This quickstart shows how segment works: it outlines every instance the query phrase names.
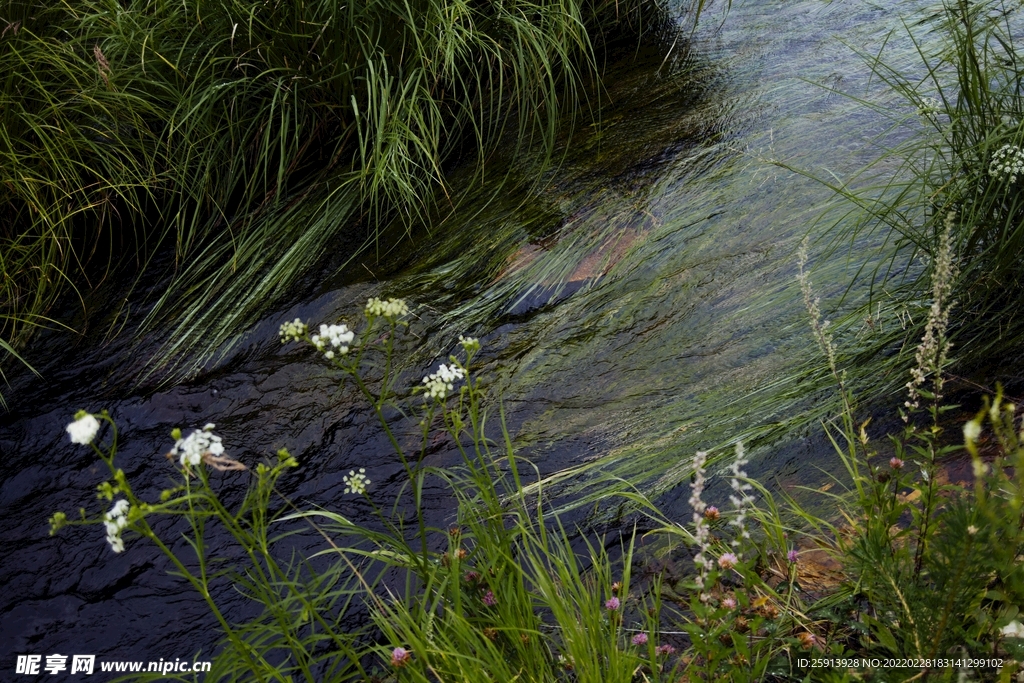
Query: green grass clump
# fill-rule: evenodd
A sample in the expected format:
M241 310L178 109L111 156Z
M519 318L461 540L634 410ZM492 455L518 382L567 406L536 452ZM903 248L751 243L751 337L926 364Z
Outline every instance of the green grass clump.
M956 372L992 376L992 368L1018 356L1024 337L1024 281L1018 261L1024 245L1024 176L1014 162L1024 161L1024 94L1021 81L1022 65L1014 37L1020 34L1020 6L997 1L946 0L940 9L904 29L920 55L920 67L915 74L886 62L884 54L863 56L876 76L903 101L895 116L890 101L878 106L906 141L885 149L881 159L863 172L866 177L883 168L880 184L853 190L856 179L832 187L854 201L861 216L836 234L836 246L852 242L862 230L884 230L883 250L889 255L868 277L876 291L869 306L889 310L895 302L905 310L928 310L931 285L928 269L920 265L935 258L946 223L952 221L953 260L958 273L953 283L950 328ZM923 330L925 316L901 316L901 326L875 348L911 347ZM906 354L892 354L886 364L909 364ZM869 314L866 307L854 316L860 319ZM885 386L892 391L903 382Z
M62 293L95 284L121 265L141 266L173 249L173 265L167 286L146 313L142 329L164 329L169 340L162 361L199 347L207 357L328 251L343 260L376 240L379 228L396 218L408 227L426 220L436 196L445 196L444 164L468 154L481 165L500 139L552 143L561 114L584 104L583 85L596 75L596 47L613 36L642 34L661 12L653 0L516 0L500 3L451 0L344 2L339 1L163 0L32 2L5 0L0 5L0 261L0 340L8 353L22 347L35 327L55 324L45 316Z

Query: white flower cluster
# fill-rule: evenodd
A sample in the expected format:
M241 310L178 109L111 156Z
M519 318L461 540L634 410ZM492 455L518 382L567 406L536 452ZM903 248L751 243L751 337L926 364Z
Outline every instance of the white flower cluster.
M127 516L130 506L129 502L123 498L114 503L114 505L109 512L105 514L103 518L107 534L106 539L115 553L121 553L124 549L124 545L121 533L128 523Z
M957 269L953 259L952 236L957 214L952 211L947 214L934 258L932 278L933 296L925 331L916 353L916 365L911 371L912 379L907 383L908 399L904 405L912 412L919 407L920 390L929 374L933 376L932 398L937 404L942 395L943 379L942 370L945 365L951 345L946 337L951 303L950 298ZM904 412L903 420L908 422L909 416Z
M1001 628L1001 633L1004 637L1011 638L1024 638L1024 626L1019 621L1015 620Z
M690 487L692 491L689 503L694 510L695 539L699 550L694 557L694 562L697 567L698 573L696 583L701 592L700 597L701 601L706 601L706 595L704 591L707 573L714 567L708 555L710 551L710 530L704 514L708 507L702 498L705 481L705 468L707 453L699 450L694 457L694 477Z
M749 493L752 489L752 485L741 480L748 478L742 467L748 463L742 442L736 442L736 457L730 468L731 479L730 484L734 492L730 496L730 500L736 512L735 516L729 523L737 528L737 536L732 542L733 547L740 547L742 538L748 540L752 537L746 527L746 518L755 501Z
M394 319L406 314L410 311L405 299L400 299L390 298L385 301L377 298L370 298L367 302L365 309L367 316L382 316L389 319Z
M481 347L479 340L473 337L466 337L462 335L459 335L459 341L464 350L468 353L478 351Z
M1024 150L1015 145L1005 144L997 150L993 156L989 169L989 174L997 180L1015 183L1024 172Z
M214 456L222 456L224 452L221 437L212 434L212 429L216 426L210 422L200 430L193 431L187 438L178 439L171 451L171 456L180 456L180 462L182 466L196 466L202 461L203 455L208 453Z
M981 433L981 424L976 420L971 420L963 425L963 434L966 443L971 444L977 441Z
M827 358L833 374L838 374L835 346L832 335L829 331L830 321L822 319L820 308L820 298L814 297L811 282L805 268L808 260L809 236L804 238L797 252L798 262L798 273L797 277L803 296L805 307L808 312L813 334L819 346Z
M318 350L322 352L327 359L333 359L336 352L341 355L346 355L354 338L354 332L349 330L345 324L335 325L320 324L319 333L311 337L311 341Z
M432 398L443 399L447 396L449 391L453 390L454 382L464 378L464 371L454 363L450 366L443 364L439 367L438 371L423 378L423 382L426 387L426 396L428 400Z
M368 486L372 482L365 476L366 468L360 468L358 473L354 470L350 470L349 474L342 478L346 486L344 494L354 493L359 495L364 494Z
M279 333L280 334L282 343L286 343L290 341L300 341L307 332L308 327L300 318L296 318L294 321L282 323Z
M923 116L935 115L943 112L944 106L942 102L934 97L925 96L921 98L918 108L918 115Z
M70 436L72 443L84 445L89 445L95 439L100 427L99 421L92 415L83 411L76 415L75 421L67 425L66 430Z

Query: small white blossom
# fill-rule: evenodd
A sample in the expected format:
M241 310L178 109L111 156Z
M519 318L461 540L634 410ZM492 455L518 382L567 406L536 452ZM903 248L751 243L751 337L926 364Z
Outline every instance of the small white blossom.
M221 437L211 433L214 426L211 422L201 430L194 431L188 437L177 440L171 451L171 457L179 456L181 466L196 466L202 461L203 455L208 453L214 456L220 456L225 453Z
M95 439L100 427L99 421L90 413L79 414L74 422L67 425L66 430L70 436L72 443L88 445Z
M988 473L989 469L988 465L979 459L975 459L972 463L972 469L974 478L980 478L984 476Z
M934 97L926 96L921 98L917 113L921 116L928 116L937 114L942 112L944 108L942 102Z
M746 519L755 501L749 493L752 489L752 485L743 481L748 477L742 467L750 462L745 458L745 453L742 442L737 442L735 449L736 457L730 468L730 485L734 492L729 498L737 514L729 523L737 528L737 536L732 542L733 546L739 548L743 539L749 540L751 536L746 526Z
M964 424L963 429L964 438L967 443L973 443L979 438L981 431L981 425L975 420L971 420Z
M349 351L349 346L355 337L354 332L349 330L345 324L333 325L320 324L319 333L311 337L311 341L318 350L324 353L325 357L329 359L334 358L335 354L346 355Z
M368 316L382 316L389 319L395 319L410 312L408 306L404 299L390 298L384 301L375 297L368 299L365 310Z
M944 380L942 372L946 362L951 345L946 336L950 311L953 280L957 270L954 259L951 237L955 226L956 212L947 213L937 249L934 257L932 279L932 301L923 337L917 349L915 366L911 371L912 380L907 383L908 399L904 405L912 412L919 407L919 388L924 385L928 376L932 376L932 395L936 404L941 399ZM904 421L908 421L909 415L903 414Z
M444 399L454 387L454 382L464 378L464 372L461 368L454 364L450 366L442 364L436 373L433 373L423 378L423 382L426 388L426 398Z
M110 511L106 513L103 518L106 531L106 539L115 553L121 553L124 549L124 545L121 533L128 523L127 516L130 506L129 502L124 499L120 499L114 503Z
M1018 175L1024 172L1024 151L1017 145L1004 144L993 154L988 173L997 180L1007 180L1011 183L1015 183Z
M299 341L304 337L308 330L307 326L299 317L293 320L295 321L283 323L280 328L279 334L280 334L282 343L286 343L290 341Z
M707 452L697 451L693 462L694 472L689 503L694 510L693 514L695 535L698 551L694 557L694 562L698 571L696 582L697 586L700 590L700 598L702 602L707 602L707 595L704 591L707 574L714 567L710 558L710 530L705 514L707 506L702 497L705 484L705 466L707 458Z
M344 492L345 494L354 493L359 495L364 494L368 486L372 482L365 476L366 468L360 468L358 473L354 470L350 470L349 474L343 477L343 480L346 485Z
M1001 629L1001 633L1004 637L1019 638L1024 638L1024 626L1018 620L1012 621Z
M481 347L479 340L473 337L466 337L462 335L459 335L459 341L464 350L468 353L478 351Z

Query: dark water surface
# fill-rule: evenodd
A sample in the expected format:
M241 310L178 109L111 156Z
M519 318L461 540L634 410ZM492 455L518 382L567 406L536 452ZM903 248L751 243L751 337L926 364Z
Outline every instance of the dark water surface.
M386 505L405 479L400 466L361 402L305 350L277 343L279 323L297 316L314 323L355 317L367 297L394 293L408 297L415 310L406 387L415 383L454 350L460 332L482 337L487 368L502 396L517 443L545 474L564 472L585 483L594 471L613 472L665 495L665 508L683 515L686 496L672 496L695 449L722 446L784 421L815 398L819 385L801 387L796 380L814 354L796 283L794 250L830 197L828 189L765 162L777 158L822 175L847 175L880 154L874 141L891 123L838 91L870 99L897 116L914 114L876 82L850 45L874 53L910 5L878 5L854 0L775 2L748 0L735 4L720 29L711 14L691 47L639 51L631 65L612 64L601 126L577 129L564 162L535 194L473 198L431 236L417 237L415 249L385 281L350 274L318 286L309 301L267 315L218 365L171 389L132 391L124 383L153 350L95 336L80 341L52 336L27 355L44 370L44 379L20 378L8 395L13 410L0 418L0 452L3 456L0 586L0 680L14 680L14 654L96 654L102 659L170 659L211 652L219 636L202 601L173 576L157 550L129 536L124 554L112 554L99 527L73 528L49 538L45 519L55 511L98 510L93 491L107 474L90 449L70 444L63 429L76 409L109 410L120 426L120 463L143 498L154 499L174 472L161 455L170 447L169 431L214 422L230 453L251 464L287 446L303 465L282 484L292 499L361 517L364 503L343 495L342 475L366 466L375 499ZM783 482L811 480L830 460L813 461L807 441L793 440L755 450L758 474L770 473ZM826 298L843 290L861 262L836 258L815 270L815 283ZM441 524L451 510L442 490L429 492L431 518ZM253 607L225 586L225 611L241 619ZM891 41L892 60L913 66L914 54L903 39ZM450 445L442 440L432 445L429 464L454 462ZM244 490L244 475L216 475L230 498ZM307 552L322 549L317 538L296 541Z

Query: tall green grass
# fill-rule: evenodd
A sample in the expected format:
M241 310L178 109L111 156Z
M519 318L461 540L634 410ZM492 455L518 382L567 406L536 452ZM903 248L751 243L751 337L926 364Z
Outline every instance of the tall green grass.
M990 375L993 368L1018 355L1024 339L1024 282L1018 262L1024 246L1024 175L995 173L993 166L1002 148L1024 146L1024 100L1021 59L1015 40L1022 26L1019 6L999 0L980 2L949 0L923 19L898 29L910 38L921 59L914 74L887 62L885 52L862 55L876 77L903 101L896 110L890 101L872 105L889 117L904 142L885 147L881 158L858 177L842 183L823 181L854 202L857 218L833 234L837 250L866 231L882 231L885 258L867 277L876 289L869 305L875 310L901 308L900 323L867 353L896 348L911 349L924 327L925 317L910 312L928 310L931 285L929 273L921 264L935 257L948 215L955 214L951 244L958 273L954 282L950 329L956 372ZM888 356L902 367L913 361L905 352ZM865 307L851 317L858 326L869 312ZM885 388L898 389L904 382L898 379Z
M0 337L7 353L23 347L35 327L55 324L45 316L64 293L87 288L126 264L142 272L152 259L173 250L173 271L147 274L168 279L142 320L142 330L169 329L161 361L202 353L182 370L197 367L327 252L346 258L375 241L384 225L397 219L409 229L428 220L439 196L447 206L457 201L445 188L444 164L468 155L482 165L497 142L507 140L552 146L562 113L598 103L587 99L583 86L597 77L597 46L620 35L638 35L663 18L655 0L517 0L492 4L467 0L378 0L356 4L330 0L258 2L254 0L71 0L56 3L6 0L0 4L0 282ZM693 1L698 14L705 0Z

